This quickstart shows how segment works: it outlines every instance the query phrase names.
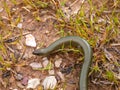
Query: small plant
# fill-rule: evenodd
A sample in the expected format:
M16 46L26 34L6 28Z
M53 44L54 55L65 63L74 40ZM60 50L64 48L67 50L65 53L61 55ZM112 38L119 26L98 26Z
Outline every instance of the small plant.
M118 82L115 77L113 72L111 71L106 71L106 73L105 77L109 80L115 83L119 83Z

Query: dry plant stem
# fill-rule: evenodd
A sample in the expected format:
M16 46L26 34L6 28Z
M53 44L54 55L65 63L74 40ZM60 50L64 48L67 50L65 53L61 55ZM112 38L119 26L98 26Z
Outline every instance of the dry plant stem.
M76 0L68 7L70 7L74 6L77 2L81 1L80 0Z
M108 14L113 13L113 11L104 11L102 12ZM120 10L115 10L114 13L120 13Z
M5 46L13 53L15 53L15 51L7 45Z
M60 5L60 1L58 0L57 1L56 3L54 0L51 0L55 6L56 9L59 9ZM57 3L58 3L58 4L57 5Z
M111 44L111 46L120 46L120 43L115 43L117 44Z
M21 36L24 36L30 34L30 32L26 32L28 33L23 33L22 35L18 35L14 37L10 38L10 39L14 39L13 42L18 38ZM4 40L4 43L7 43L7 40ZM4 37L3 39L5 39ZM8 40L9 40L9 39L8 38ZM12 42L12 41L11 40L11 42Z

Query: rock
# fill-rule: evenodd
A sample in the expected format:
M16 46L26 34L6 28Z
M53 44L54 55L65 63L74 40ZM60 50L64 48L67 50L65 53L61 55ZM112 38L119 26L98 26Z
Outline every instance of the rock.
M19 89L15 88L10 87L9 90L17 90Z
M17 26L18 28L22 29L22 23L18 23Z
M36 78L35 78L28 80L28 83L27 88L30 89L28 88L35 89L40 83L40 79Z
M44 58L43 59L43 66L44 68L47 67L48 63L49 65L49 61L46 57Z
M55 76L49 76L45 78L42 84L45 90L50 89L54 89L55 88L57 84L57 80L56 80Z
M30 66L33 68L31 69L38 69L42 68L42 67L41 63L36 62L32 62L31 64L30 62Z
M19 43L17 43L16 46L18 50L22 50L23 48L23 46Z
M14 90L19 90L17 89L11 89Z
M73 66L71 65L67 66L69 67L60 68L60 71L65 74L68 75L66 74L70 74L73 68Z
M17 82L17 86L22 89L26 87L19 82Z
M48 60L48 59L49 58L46 57L42 58L43 61Z
M22 82L21 80L22 85L26 86L28 83L28 79L30 78L27 77L23 77Z
M4 9L0 7L0 14Z
M61 58L55 61L55 67L59 68L62 62L62 58Z
M36 47L36 43L35 38L32 34L28 34L25 36L26 38L25 42L27 46L34 47Z
M54 75L55 74L54 70L49 70L48 73L49 71L49 75Z
M16 80L22 80L23 79L23 75L21 73L17 73L19 74L15 75Z
M45 33L46 34L50 33L50 31L46 30Z
M2 78L5 78L10 76L11 75L10 71L6 71L2 74Z

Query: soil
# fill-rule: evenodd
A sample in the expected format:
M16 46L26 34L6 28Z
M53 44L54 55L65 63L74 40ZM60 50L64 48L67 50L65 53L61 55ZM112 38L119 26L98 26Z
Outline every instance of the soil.
M25 0L17 0L18 4L16 5L15 5L8 0L6 0L7 4L11 11L12 17L8 19L8 15L5 10L4 8L2 12L0 12L0 17L2 18L5 25L4 30L12 31L13 33L7 36L8 32L3 32L0 28L0 32L2 36L3 35L5 39L17 37L20 41L16 44L11 44L7 43L6 46L8 46L8 53L7 51L8 56L6 55L2 55L6 61L8 57L12 57L10 55L14 54L18 60L14 63L13 64L12 68L7 68L7 71L0 71L0 90L26 90L26 85L21 85L22 81L23 80L16 80L15 76L17 72L18 73L22 74L23 78L40 78L41 82L43 81L46 76L49 76L48 70L34 70L30 67L30 63L34 62L38 62L42 64L44 56L35 56L31 53L36 49L42 46L43 48L48 46L53 42L61 37L60 32L55 26L58 22L56 21L58 21L55 17L54 18L55 14L54 8L40 8L39 10L35 10L31 7L28 5L26 5L22 2ZM69 71L68 73L66 70L64 74L65 80L63 83L60 77L56 74L57 71L60 71L60 67L56 68L57 67L52 68L55 72L55 76L56 76L58 81L58 85L57 90L62 90L61 87L63 87L65 83L65 85L64 90L79 90L78 81L79 83L79 76L80 68L82 65L82 61L78 60L82 58L83 54L79 54L75 55L73 52L67 53L60 52L60 53L53 54L50 56L48 56L48 60L50 60L54 65L55 60L61 58L62 58L62 68L67 67L69 67L76 64L77 62L78 66L74 69ZM89 85L88 90L120 90L116 85L112 84L104 84L104 81L102 84L96 83L97 81L94 82L93 76L89 76ZM70 15L68 14L73 15L80 9L76 9L81 5L81 0L76 0L77 4L76 2L73 6L72 3L75 1L73 0L66 0L67 2L67 6L68 6L72 5L71 8L72 12L69 12L65 7L62 9L67 10L64 12L67 12L68 16L66 16L66 20L69 16ZM27 33L32 34L35 38L37 45L37 47L29 47L25 45L25 35L23 35ZM20 29L16 27L14 27L14 28L10 26L10 20L14 25L16 21L16 20L19 16L21 18L22 28ZM109 53L112 47L114 50L111 51L112 55L117 55L117 56L115 57L120 58L119 53L120 55L119 51L115 51L115 48L120 51L119 45L118 47L113 47L108 45L107 51L108 49ZM0 11L3 7L3 4L1 3L5 0L1 0L0 3ZM34 90L43 90L39 88L43 87L41 85ZM100 1L96 1L93 3L101 3L105 0ZM38 15L40 20L37 21L35 17ZM89 10L88 7L90 6L86 7L86 14ZM116 39L115 38L116 42L120 42L120 40ZM20 36L22 31L22 37L19 38L18 36ZM20 58L21 53L22 54L22 58ZM100 4L97 6L99 7L101 5ZM20 49L17 47L21 47ZM87 5L87 4L88 3L84 4ZM1 50L0 53L2 53Z

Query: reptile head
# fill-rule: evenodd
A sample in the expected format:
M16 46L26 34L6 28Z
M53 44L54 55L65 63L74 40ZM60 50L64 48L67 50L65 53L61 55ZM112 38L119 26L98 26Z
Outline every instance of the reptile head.
M44 49L37 49L35 50L34 50L32 54L37 55L46 55L46 53Z

